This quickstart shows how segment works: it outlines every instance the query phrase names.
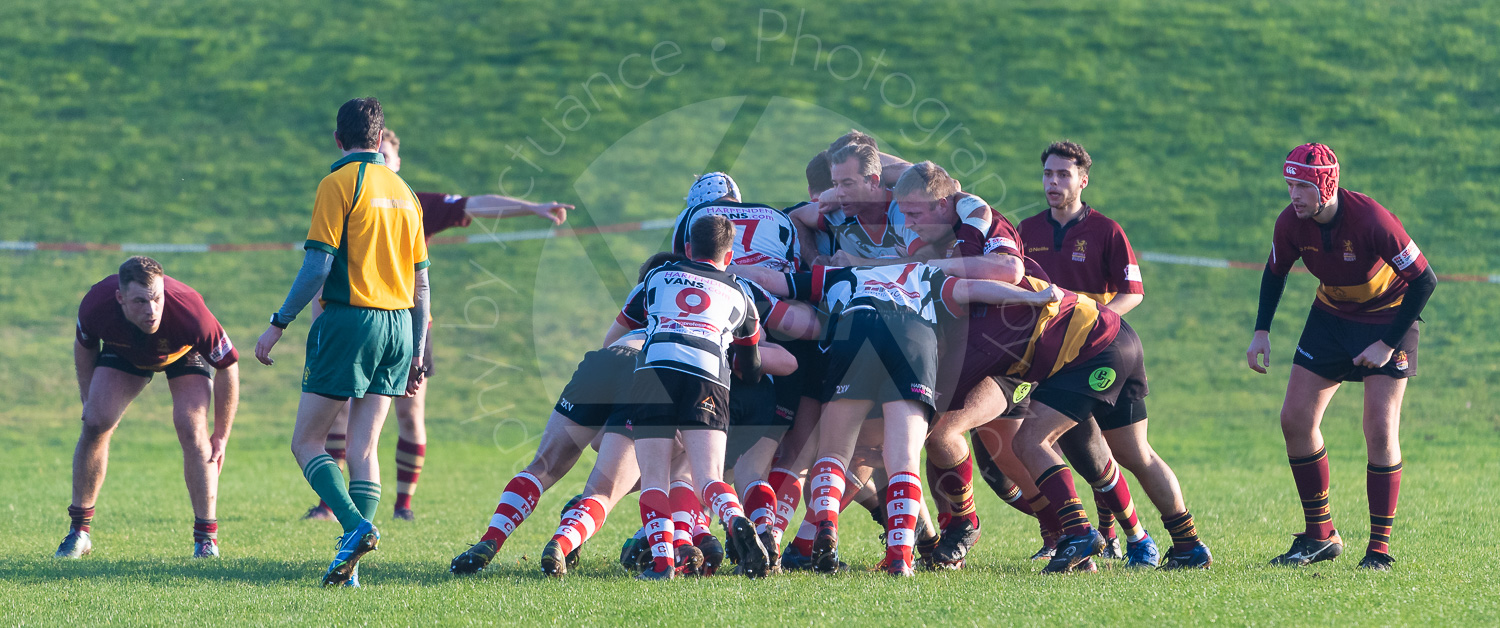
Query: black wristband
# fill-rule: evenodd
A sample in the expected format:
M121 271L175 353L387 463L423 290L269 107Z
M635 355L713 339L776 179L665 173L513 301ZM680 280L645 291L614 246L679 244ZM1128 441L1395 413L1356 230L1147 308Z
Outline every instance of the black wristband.
M270 324L275 327L285 330L291 321L282 322L279 318L279 312L272 314L270 318Z

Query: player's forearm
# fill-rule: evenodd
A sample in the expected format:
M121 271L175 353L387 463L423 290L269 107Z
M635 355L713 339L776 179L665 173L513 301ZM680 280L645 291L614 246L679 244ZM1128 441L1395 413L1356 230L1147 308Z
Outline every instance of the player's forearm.
M793 210L789 215L795 229L799 248L799 252L804 262L810 266L813 260L818 256L817 243L817 221L819 217L816 204L808 204Z
M1286 275L1279 275L1273 271L1269 263L1265 267L1260 288L1255 331L1269 331L1277 308L1284 291L1287 279Z
M1398 308L1396 316L1387 332L1383 335L1382 340L1389 347L1396 348L1413 324L1419 317L1438 282L1434 272L1429 267L1417 278L1409 283L1407 291L1403 296L1403 302Z
M925 263L943 270L947 275L968 279L985 279L1016 285L1024 275L1024 263L1017 256L991 254L978 256L938 259L931 260Z
M790 296L790 290L786 274L763 267L750 265L732 265L727 268L729 273L750 280L776 296L785 298Z
M953 291L953 298L961 304L985 303L998 305L1011 304L1044 305L1051 302L1051 293L1025 290L1014 285L990 280L964 279L959 280Z
M1143 301L1144 294L1118 294L1108 303L1104 306L1122 316L1136 307Z
M235 363L216 371L213 381L214 412L214 435L227 439L237 412L239 390L238 365Z
M430 298L429 273L427 267L416 271L414 298L414 305L411 311L413 344L414 356L423 356L427 340L428 322L430 315Z
M479 218L507 218L526 215L533 215L536 204L517 198L491 194L470 197L465 207L465 212L472 217Z
M333 256L322 250L309 248L305 252L304 261L282 306L275 314L275 325L284 328L290 324L322 288L332 268L334 260Z
M87 403L90 384L92 379L99 350L94 348L85 347L75 339L74 351L75 371L80 391L80 398L82 402Z
M762 371L773 376L788 376L795 372L799 366L795 357L783 347L773 344L761 343L758 348L760 354Z

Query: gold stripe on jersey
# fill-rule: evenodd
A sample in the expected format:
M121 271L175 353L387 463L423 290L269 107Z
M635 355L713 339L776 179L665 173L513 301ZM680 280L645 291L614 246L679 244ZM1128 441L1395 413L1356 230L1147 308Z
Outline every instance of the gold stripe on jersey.
M1095 293L1076 291L1074 292L1082 296L1087 296L1099 304L1106 304L1112 301L1118 294L1118 292L1111 292Z
M1054 363L1049 372L1049 376L1054 375L1077 357L1080 351L1094 327L1100 315L1098 303L1094 300L1084 295L1080 294L1073 308L1068 328L1065 332L1062 346Z
M1383 295L1394 282L1397 276L1393 268L1382 261L1380 267L1373 277L1363 284L1348 286L1331 286L1321 283L1317 291L1317 298L1326 305L1337 308L1338 302L1351 303L1365 303ZM1404 298L1404 294L1392 302L1369 311L1379 311L1399 306Z
M1060 303L1054 302L1043 307L1029 339L1027 347L1021 359L1014 363L1006 373L1011 376L1020 376L1025 374L1029 369L1034 356L1037 342L1045 330L1048 322L1060 313ZM1048 282L1028 276L1023 278L1034 292L1046 289L1050 285Z

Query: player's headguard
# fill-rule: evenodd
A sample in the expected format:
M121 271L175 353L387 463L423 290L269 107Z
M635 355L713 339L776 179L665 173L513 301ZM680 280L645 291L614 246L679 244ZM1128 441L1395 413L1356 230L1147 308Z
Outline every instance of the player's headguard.
M688 209L706 202L714 201L727 196L731 196L737 199L741 198L737 183L728 175L721 172L712 172L699 177L690 188L689 195L685 198Z
M1283 166L1284 176L1287 180L1303 181L1317 186L1320 191L1320 204L1327 204L1333 200L1336 195L1339 184L1339 167L1337 159L1332 149L1323 144L1309 143L1297 147L1290 152Z

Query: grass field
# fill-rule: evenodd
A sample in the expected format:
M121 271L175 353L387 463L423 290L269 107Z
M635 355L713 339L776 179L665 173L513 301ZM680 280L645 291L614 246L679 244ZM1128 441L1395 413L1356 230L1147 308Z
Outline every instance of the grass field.
M919 10L895 6L692 3L640 7L580 3L419 3L17 2L0 7L0 149L0 240L119 242L291 242L303 239L312 189L336 155L328 136L337 104L354 95L378 95L403 142L404 175L417 189L469 193L503 191L580 204L571 220L580 226L673 216L691 174L718 167L734 173L753 200L798 201L805 158L851 124L869 130L902 156L939 161L1013 219L1037 211L1036 153L1057 136L1083 141L1097 160L1087 198L1123 223L1138 249L1258 261L1285 193L1274 168L1290 146L1316 138L1340 151L1346 187L1370 193L1398 214L1440 273L1500 273L1499 153L1496 6L1479 2L1233 3L927 3ZM1025 558L1038 545L1034 526L983 492L984 539L965 570L895 582L879 574L687 581L653 588L627 579L612 558L638 520L633 497L621 503L571 579L544 580L533 560L556 524L556 511L581 485L591 458L545 497L483 577L452 580L446 564L479 535L503 484L529 458L545 416L582 352L598 341L640 258L661 246L663 231L434 248L437 375L429 397L429 453L412 523L391 521L393 424L384 442L383 547L364 564L360 592L318 589L336 527L297 520L314 499L287 450L306 326L293 326L273 368L244 364L242 405L220 489L222 561L190 561L190 519L165 386L153 384L115 434L109 478L97 508L94 555L64 564L49 557L63 534L79 408L68 347L78 298L122 259L107 253L8 253L0 279L0 522L0 623L558 623L592 625L647 623L1103 624L1488 625L1500 620L1488 548L1500 513L1500 395L1494 284L1442 284L1424 316L1421 374L1409 389L1404 415L1405 482L1394 541L1397 572L1377 575L1354 570L1367 528L1357 386L1338 396L1326 419L1336 520L1355 557L1298 571L1265 567L1301 523L1276 421L1291 351L1315 283L1294 275L1274 331L1273 374L1259 377L1243 367L1258 272L1144 264L1149 298L1129 318L1145 342L1152 381L1152 441L1176 470L1217 565L1207 574L1123 573L1043 579ZM196 286L246 354L295 273L298 253L158 254L170 274ZM845 535L856 568L878 560L874 524L854 516ZM517 219L468 230L539 229L539 220ZM1163 537L1157 513L1138 497L1146 526Z

